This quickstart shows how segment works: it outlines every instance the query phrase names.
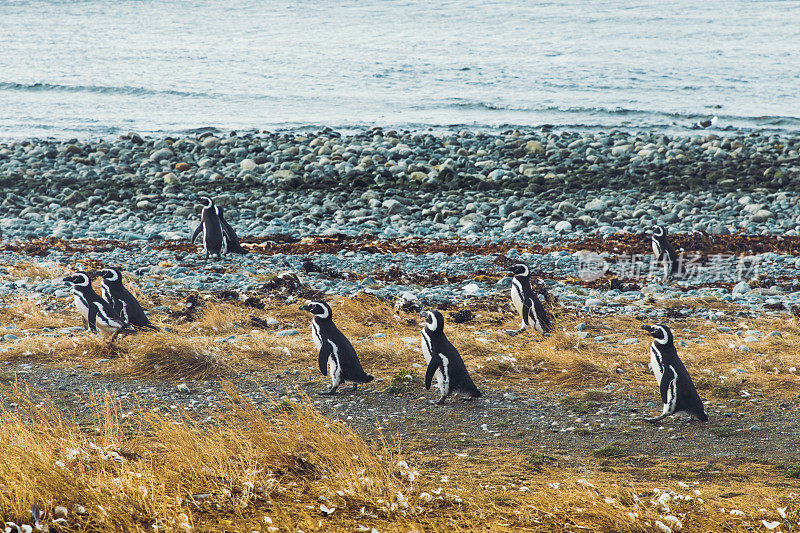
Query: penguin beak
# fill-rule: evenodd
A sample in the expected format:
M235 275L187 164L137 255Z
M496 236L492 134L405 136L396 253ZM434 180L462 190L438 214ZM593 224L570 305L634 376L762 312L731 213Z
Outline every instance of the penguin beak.
M310 311L310 307L308 304L304 304L299 307L299 310L304 311Z
M73 283L73 281L72 276L67 276L62 279L62 281L67 285L72 285Z
M654 333L652 332L656 329L653 326L649 325L643 325L642 324L641 329L646 331L649 333Z

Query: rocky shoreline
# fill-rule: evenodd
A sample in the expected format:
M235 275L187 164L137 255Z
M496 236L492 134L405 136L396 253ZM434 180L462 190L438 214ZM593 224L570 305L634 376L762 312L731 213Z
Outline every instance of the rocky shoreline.
M799 265L800 183L799 136L762 136L752 133L720 137L704 134L672 138L655 134L553 132L545 129L490 135L467 131L438 135L372 129L346 137L332 131L217 136L208 132L194 137L151 139L130 134L113 141L37 140L0 144L0 189L2 196L3 259L8 266L36 255L39 264L70 268L75 265L116 264L139 276L144 291L234 290L244 295L260 289L265 274L294 271L307 288L330 294L348 295L361 292L428 305L454 305L507 292L509 279L502 265L509 260L526 260L567 308L604 313L624 309L658 315L664 311L644 304L654 299L711 298L748 303L753 312L788 312L800 303L800 288L795 282ZM215 264L202 262L187 243L199 219L198 196L213 196L252 253ZM663 284L652 266L646 229L657 223L666 225L688 254L697 254L697 276L685 282ZM0 280L0 295L9 296L22 289L47 295L64 295L58 280L16 279L6 268ZM586 252L601 266L593 283L586 283Z

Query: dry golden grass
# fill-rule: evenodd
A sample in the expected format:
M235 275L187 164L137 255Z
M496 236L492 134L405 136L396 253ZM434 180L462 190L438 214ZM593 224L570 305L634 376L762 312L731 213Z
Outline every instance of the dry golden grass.
M95 401L95 423L88 425L64 418L53 403L16 388L3 388L0 397L17 406L0 417L0 519L30 524L30 508L37 504L45 513L45 523L65 514L63 529L89 531L176 531L344 531L375 527L382 531L573 531L640 532L659 531L658 521L678 531L744 531L763 520L792 524L800 518L800 503L795 484L774 477L774 467L753 463L641 461L621 462L605 459L573 464L574 458L521 453L486 447L458 456L422 455L419 464L401 462L397 448L382 441L369 445L347 426L321 417L305 403L280 404L264 413L232 389L217 415L201 423L185 415L143 409L124 413L109 399Z
M129 367L115 370L139 376L199 376L224 375L228 368L277 370L301 367L315 368L316 351L308 335L309 314L298 309L298 305L267 301L267 308L260 311L236 304L207 301L198 321L168 324L173 345L182 347L175 352L158 345L159 334L143 332L118 340L113 348L84 334L56 339L35 335L15 341L1 358L25 358L69 363L82 358L106 358L128 355ZM537 382L568 391L588 387L599 388L622 377L632 388L650 392L654 380L648 369L650 337L638 328L642 323L625 315L608 315L600 321L587 321L588 339L579 339L573 331L576 324L587 319L563 313L556 324L556 331L546 338L533 331L510 337L503 330L517 328L514 313L485 310L465 325L448 320L445 331L471 370L491 379L502 376L502 386L518 386L535 374ZM720 330L719 324L697 319L663 319L675 332L679 353L693 377L713 383L736 378L735 368L746 372L745 389L757 388L765 393L789 398L800 395L799 361L792 347L800 341L800 325L795 317L780 318L731 318L724 322L735 331L753 329L781 332L781 336L762 336L756 343L744 343L742 336ZM422 325L417 313L396 312L392 307L369 295L351 298L331 297L337 326L351 339L367 371L378 377L394 375L397 369L424 363L418 341ZM40 301L24 299L0 310L3 321L30 330L81 324L71 306L65 305L63 311L46 311ZM277 337L274 330L254 330L249 320L250 315L276 317L280 323L276 329L297 328L301 334L288 337ZM236 341L219 345L211 343L214 337L236 335ZM641 340L637 345L622 345L617 341L633 336ZM681 343L704 334L705 344ZM714 303L704 299L697 304L707 307ZM606 337L606 343L593 340L596 335ZM182 366L195 369L187 373L179 371ZM157 365L163 372L153 372Z
M229 369L221 354L218 343L216 346L210 338L189 338L169 333L160 332L152 334L132 336L126 343L126 356L114 369L116 373L138 378L156 377L168 380L203 379L227 375Z
M57 506L65 507L70 530L107 531L197 530L216 531L223 529L238 531L266 528L268 517L276 528L318 528L321 501L335 510L331 522L335 524L344 516L359 516L362 505L389 518L401 513L403 499L412 496L410 482L397 474L395 454L383 443L374 449L344 425L325 420L303 403L264 414L231 389L222 413L214 421L201 424L189 418L150 411L135 412L122 419L118 407L106 399L96 404L98 419L91 436L76 423L63 417L51 402L35 399L22 390L4 389L1 396L18 404L13 412L4 411L0 425L0 513L3 519L29 524L31 506L38 505L52 518Z

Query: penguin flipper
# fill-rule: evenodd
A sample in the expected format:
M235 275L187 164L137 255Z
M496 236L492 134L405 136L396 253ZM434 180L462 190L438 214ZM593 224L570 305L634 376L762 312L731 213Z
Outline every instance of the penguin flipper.
M664 404L664 414L671 414L676 411L677 399L677 384L678 378L675 369L670 365L665 370L665 374L662 378L660 384L660 392L662 400ZM670 380L667 376L667 372L672 372L672 377Z
M438 356L433 356L430 361L427 368L425 380L425 386L426 390L429 390L431 386L433 377L435 373L441 366L441 361Z
M529 319L532 307L534 309L534 301L530 298L524 298L522 306L522 319L525 326L529 325Z
M533 299L534 312L542 329L543 333L548 333L552 332L553 328L552 324L548 315L544 308L543 304L537 299Z
M88 311L87 320L89 328L95 335L98 331L96 325L97 309L92 305L88 305Z
M249 252L241 246L239 239L231 225L225 220L221 220L221 225L223 232L226 237L228 241L228 251L239 254L246 254Z
M323 376L327 375L328 371L328 362L329 358L333 355L333 351L329 343L324 343L320 349L318 361L319 365L319 370Z
M203 226L203 225L202 221L197 227L194 232L192 238L191 243L194 244L202 230Z

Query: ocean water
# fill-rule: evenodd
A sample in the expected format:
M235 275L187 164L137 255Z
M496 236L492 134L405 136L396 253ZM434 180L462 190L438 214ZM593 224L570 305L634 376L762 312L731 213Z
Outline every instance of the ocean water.
M327 126L344 129L376 125L413 129L467 127L490 130L550 124L560 128L611 128L686 131L698 120L718 116L714 129L755 129L800 131L800 1L712 0L498 1L285 0L259 1L229 0L0 0L0 138L45 137L110 137L130 131L146 133L178 133L209 127L225 130L273 130Z

